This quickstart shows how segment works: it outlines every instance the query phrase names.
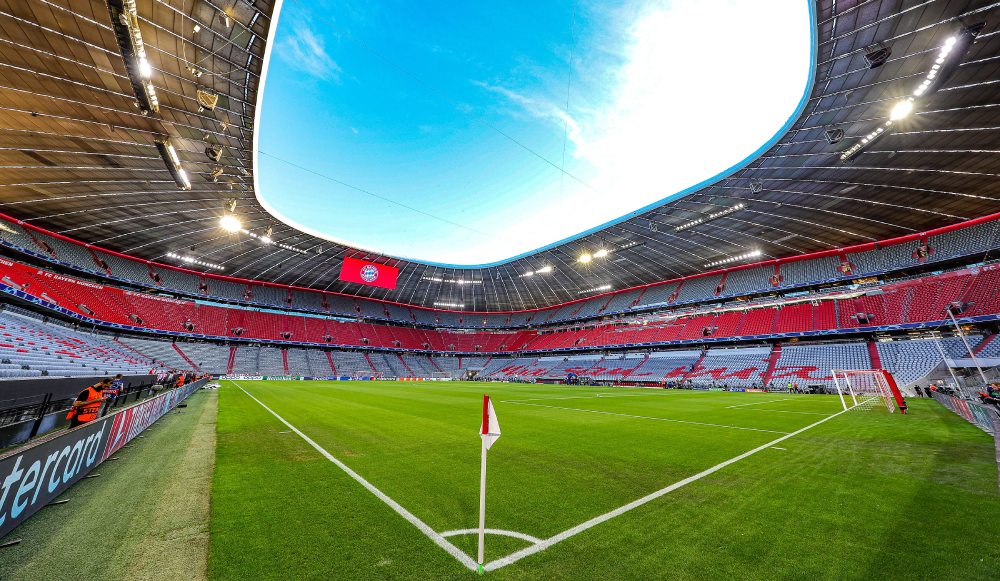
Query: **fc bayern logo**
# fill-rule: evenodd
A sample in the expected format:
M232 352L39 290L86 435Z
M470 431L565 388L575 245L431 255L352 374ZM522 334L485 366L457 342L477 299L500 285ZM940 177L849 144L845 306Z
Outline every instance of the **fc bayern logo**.
M379 271L377 267L373 265L366 265L360 269L360 276L362 280L369 283L373 282L377 279L379 275Z

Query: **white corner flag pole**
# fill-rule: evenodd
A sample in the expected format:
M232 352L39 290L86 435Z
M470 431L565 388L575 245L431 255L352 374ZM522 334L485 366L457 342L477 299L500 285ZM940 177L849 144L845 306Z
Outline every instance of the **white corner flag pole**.
M480 575L483 571L485 531L486 484L487 450L485 438L482 443L481 462L480 488L479 509L478 553L477 561L478 562Z
M482 441L481 454L481 462L479 516L478 547L477 563L478 563L478 573L483 574L485 529L486 481L487 452L493 444L501 435L500 429L492 403L488 395L484 395L483 406L483 415L480 433Z

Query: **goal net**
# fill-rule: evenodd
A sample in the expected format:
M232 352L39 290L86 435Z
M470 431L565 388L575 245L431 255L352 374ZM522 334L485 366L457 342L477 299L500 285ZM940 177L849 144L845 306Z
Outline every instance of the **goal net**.
M885 374L880 370L831 370L832 376L844 409L870 410L886 408L890 413L895 413L894 395Z

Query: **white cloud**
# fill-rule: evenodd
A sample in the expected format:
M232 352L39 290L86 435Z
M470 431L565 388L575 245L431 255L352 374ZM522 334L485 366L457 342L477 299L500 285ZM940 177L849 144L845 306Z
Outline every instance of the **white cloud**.
M579 123L562 108L542 98L536 98L530 97L505 87L481 81L473 81L473 84L486 90L500 95L518 106L526 113L532 116L553 123L560 132L565 128L569 141L575 145L575 155L579 156L581 150L585 147Z
M298 22L294 27L294 32L282 43L278 46L279 56L292 66L315 77L325 80L337 81L341 71L340 67L327 52L324 38L316 34L306 25Z
M541 95L544 89L503 87L500 82L475 84L500 96L521 113L536 118L561 132L565 120L576 163L567 162L566 170L577 176L587 176L585 186L569 178L539 188L521 204L513 204L509 216L490 218L510 226L502 233L512 246L508 249L486 241L478 249L482 255L516 254L577 233L629 213L710 178L747 157L772 137L792 114L805 86L809 62L809 24L800 0L673 0L670 4L656 3L639 13L628 14L626 42L619 49L620 65L605 76L613 80L603 92L571 95L570 104L574 117L570 119L556 100Z

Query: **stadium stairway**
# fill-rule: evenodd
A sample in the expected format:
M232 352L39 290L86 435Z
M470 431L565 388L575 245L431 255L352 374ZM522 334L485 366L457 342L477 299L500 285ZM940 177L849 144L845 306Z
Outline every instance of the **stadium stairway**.
M768 365L761 382L766 386L769 385L776 366L781 357L782 348L780 343L776 343L773 348L768 360Z
M697 361L692 366L688 372L684 374L681 380L682 382L688 380L690 376L698 370L699 370L701 365L705 358L708 352L708 349L703 349L701 354Z
M334 375L337 375L337 370L330 351L325 351L325 354L327 359L329 363L329 365Z
M985 337L977 346L973 348L973 353L977 356L994 340L997 335L993 334Z
M378 370L372 361L370 356L368 353L364 353L364 358L367 362L371 369L373 373L378 373Z
M395 355L403 366L407 371L410 377L414 377L416 376L413 371L402 356L402 355L397 353Z
M288 353L287 349L280 349L281 353L283 369L286 376L290 375L289 370L288 357Z
M191 367L193 369L199 372L203 372L201 368L182 351L178 345L174 342L172 342L171 345L176 352L181 356L183 360L187 362Z
M237 350L236 346L230 348L230 351L227 364L227 375L232 373L235 362Z
M883 369L880 355L878 350L877 345L874 341L868 341L867 345L870 359L872 365L872 369L878 370Z
M650 360L648 355L642 359L638 365L623 375L623 379L627 379L634 375L638 375L639 370Z

